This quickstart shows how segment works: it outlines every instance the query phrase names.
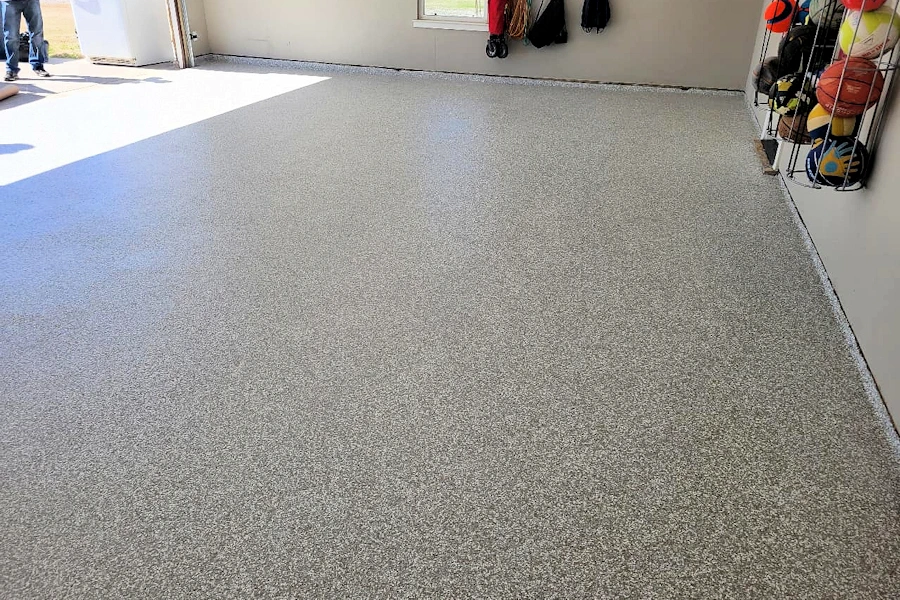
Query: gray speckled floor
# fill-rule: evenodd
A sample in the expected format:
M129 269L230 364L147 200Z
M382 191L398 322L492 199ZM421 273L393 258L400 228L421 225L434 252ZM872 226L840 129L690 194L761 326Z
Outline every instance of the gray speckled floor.
M0 210L0 598L579 597L646 598L893 598L900 596L900 467L877 419L775 179L761 176L741 98L652 92L498 85L395 76L337 75L332 79L6 186ZM178 155L187 148L197 161L187 169Z

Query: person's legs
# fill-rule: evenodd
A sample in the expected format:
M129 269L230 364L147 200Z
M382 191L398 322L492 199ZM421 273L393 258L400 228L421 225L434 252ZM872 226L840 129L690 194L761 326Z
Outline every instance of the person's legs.
M30 35L30 63L34 71L43 71L44 60L46 60L44 46L43 22L41 9L40 0L24 0L22 11L24 13Z
M17 2L10 2L4 1L0 3L0 20L2 20L3 38L4 42L6 66L6 71L14 74L19 72L19 57L18 59L20 26L22 11L22 5Z

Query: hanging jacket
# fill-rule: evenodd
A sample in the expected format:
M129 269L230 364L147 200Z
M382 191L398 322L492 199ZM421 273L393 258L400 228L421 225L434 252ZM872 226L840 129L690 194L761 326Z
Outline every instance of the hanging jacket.
M534 47L539 48L555 43L562 44L567 42L568 35L566 26L565 5L563 0L551 0L532 26L528 33L528 39Z
M599 33L606 27L610 19L611 15L609 0L585 0L583 8L581 27L587 32L595 30Z

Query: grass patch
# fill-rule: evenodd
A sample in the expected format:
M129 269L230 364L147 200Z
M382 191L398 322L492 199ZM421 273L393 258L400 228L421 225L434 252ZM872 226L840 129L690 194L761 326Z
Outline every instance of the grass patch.
M50 57L59 58L81 58L82 54L76 33L75 24L71 6L68 2L42 2L42 13L44 24L44 35L50 46ZM24 19L19 30L28 31Z
M485 9L487 0L425 0L425 15L449 16L480 17L485 17Z

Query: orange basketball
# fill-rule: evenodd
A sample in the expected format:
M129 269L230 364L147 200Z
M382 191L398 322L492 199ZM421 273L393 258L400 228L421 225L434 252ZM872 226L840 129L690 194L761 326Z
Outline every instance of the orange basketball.
M766 28L775 33L784 33L790 30L793 20L798 8L795 0L775 0L769 4L765 11L765 24Z
M833 112L835 117L851 117L860 115L877 103L881 96L885 82L884 77L874 62L866 59L852 57L845 60L834 63L824 71L819 81L816 93L819 103L829 112Z

